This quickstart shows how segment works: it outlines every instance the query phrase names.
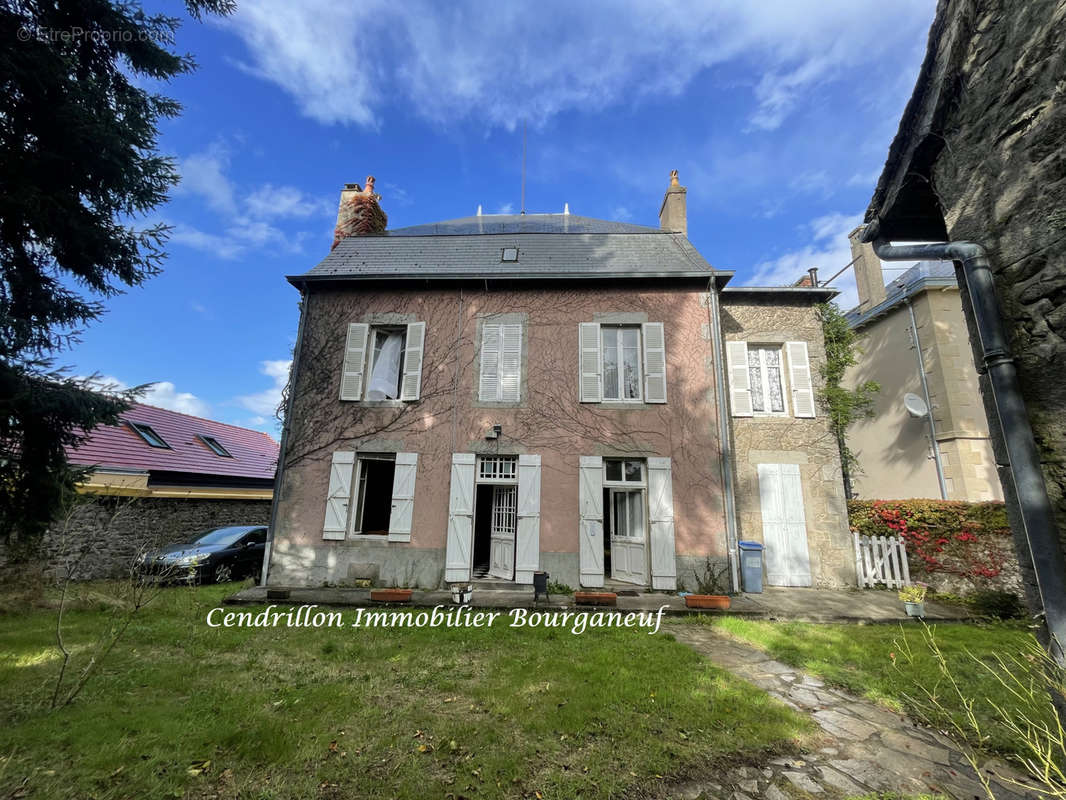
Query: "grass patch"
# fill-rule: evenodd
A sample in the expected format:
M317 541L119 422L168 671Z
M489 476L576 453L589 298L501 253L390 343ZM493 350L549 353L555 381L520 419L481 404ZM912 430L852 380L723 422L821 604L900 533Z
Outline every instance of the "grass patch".
M723 631L758 646L774 658L890 708L920 717L920 684L935 692L943 679L935 659L926 646L920 626L780 623L726 617L707 620ZM931 628L953 674L966 696L974 700L974 710L988 738L982 742L971 736L969 743L984 750L1012 758L1027 754L1017 740L999 723L993 704L1016 709L1018 702L989 671L975 661L975 657L991 667L997 667L995 654L1018 654L1033 642L1032 635L1023 625L1007 623L939 623ZM948 713L962 718L963 708L948 691L937 692ZM1035 719L1050 722L1050 705L1020 709ZM898 655L905 640L915 657L909 662ZM947 727L948 720L942 715L931 717L938 727ZM1031 678L1039 684L1040 677L1034 673Z
M31 797L232 797L251 798L382 797L480 797L607 798L634 791L655 793L665 780L708 769L714 761L792 750L812 728L807 720L711 665L671 637L634 630L598 629L576 636L563 629L494 627L490 629L211 629L203 618L234 587L169 588L137 617L107 663L73 706L51 713L44 710L57 664L53 642L54 613L42 608L6 609L0 638L0 797L24 784ZM86 602L68 613L68 642L82 655L109 614L89 593Z

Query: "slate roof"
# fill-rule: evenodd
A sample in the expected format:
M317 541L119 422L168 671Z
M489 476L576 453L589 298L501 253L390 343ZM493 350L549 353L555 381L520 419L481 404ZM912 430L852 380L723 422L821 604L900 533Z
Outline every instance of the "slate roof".
M923 261L917 263L886 285L886 300L860 314L858 306L845 313L845 318L853 328L859 327L890 310L907 298L926 288L958 285L953 261Z
M314 280L519 278L578 278L727 277L733 273L715 271L683 235L658 229L565 214L529 214L470 217L392 230L377 236L353 236L343 240L316 266L304 274L288 278L297 285ZM517 262L502 262L502 248L518 248Z
M69 460L76 465L106 467L137 471L157 471L191 473L206 475L273 480L278 454L278 444L266 433L138 403L121 415L122 420L147 424L169 445L170 449L153 447L127 424L95 428L79 446L66 448ZM233 457L218 456L199 438L200 434L214 437Z

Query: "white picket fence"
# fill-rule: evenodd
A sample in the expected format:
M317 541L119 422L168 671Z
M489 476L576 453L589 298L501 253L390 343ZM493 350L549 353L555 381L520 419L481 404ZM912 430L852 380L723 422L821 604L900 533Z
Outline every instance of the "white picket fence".
M853 532L858 583L861 588L870 588L882 583L889 588L897 588L911 584L904 540L899 537L878 536L874 537L860 536L857 532Z

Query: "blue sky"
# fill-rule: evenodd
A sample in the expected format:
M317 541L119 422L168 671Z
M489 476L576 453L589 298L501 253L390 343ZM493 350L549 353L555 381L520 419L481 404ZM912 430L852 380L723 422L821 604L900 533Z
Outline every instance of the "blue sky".
M606 2L471 3L240 0L232 18L182 25L177 49L194 54L200 69L164 87L186 110L161 128L161 149L179 161L183 182L153 217L175 226L163 274L107 303L108 312L63 359L79 374L97 372L124 386L157 381L146 402L276 433L273 415L295 338L298 294L283 277L310 269L329 249L341 185L374 173L391 228L469 215L481 204L486 213L505 213L520 207L521 120L528 120L527 211L573 213L654 226L671 168L687 187L689 238L714 267L737 270L736 282L785 285L815 265L825 278L850 261L846 235L861 219L917 73L935 6L932 0L719 0L713 3L637 0ZM850 272L841 283L845 308L855 303Z

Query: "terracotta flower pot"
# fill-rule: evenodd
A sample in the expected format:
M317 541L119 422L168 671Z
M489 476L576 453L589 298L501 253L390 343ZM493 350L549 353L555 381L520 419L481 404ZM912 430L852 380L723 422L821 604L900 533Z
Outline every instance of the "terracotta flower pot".
M574 596L576 604L581 605L591 605L616 606L617 595L612 592L575 592Z
M401 603L410 602L412 594L412 589L377 589L371 591L371 601L382 602Z
M716 609L726 609L730 608L731 600L730 596L710 595L702 595L690 594L685 596L686 607L693 608Z

